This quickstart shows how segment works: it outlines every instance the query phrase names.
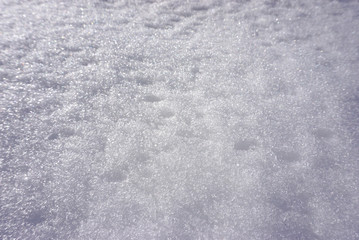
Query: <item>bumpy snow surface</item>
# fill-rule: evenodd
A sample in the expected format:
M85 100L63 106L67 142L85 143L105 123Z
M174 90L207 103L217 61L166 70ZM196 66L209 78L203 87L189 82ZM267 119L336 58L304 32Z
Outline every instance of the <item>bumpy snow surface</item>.
M0 239L97 239L101 240L132 239L205 239L274 240L279 239L352 240L359 238L359 1L340 0L236 0L190 1L168 0L159 1L75 0L0 0Z

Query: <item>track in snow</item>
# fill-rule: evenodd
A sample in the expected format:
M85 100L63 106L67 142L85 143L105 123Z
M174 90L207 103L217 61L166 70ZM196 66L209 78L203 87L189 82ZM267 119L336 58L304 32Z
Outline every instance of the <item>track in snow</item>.
M359 4L355 1L263 1L128 1L29 1L1 0L0 5L0 174L1 178L0 217L0 238L5 239L336 239L359 239L358 143L359 61Z

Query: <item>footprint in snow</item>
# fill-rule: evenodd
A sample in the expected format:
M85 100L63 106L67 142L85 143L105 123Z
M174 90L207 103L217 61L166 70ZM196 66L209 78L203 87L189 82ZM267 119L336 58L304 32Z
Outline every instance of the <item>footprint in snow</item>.
M162 101L162 99L154 95L148 95L144 96L142 100L145 102L153 103Z
M243 140L238 140L234 145L234 149L238 151L247 151L253 148L258 144L256 140L252 139L241 139Z
M278 160L279 161L283 163L289 163L296 162L300 160L300 154L298 152L294 151L287 151L275 149L273 151L276 156Z
M329 139L333 137L334 133L329 129L323 128L320 128L316 129L313 133L316 138L321 139Z

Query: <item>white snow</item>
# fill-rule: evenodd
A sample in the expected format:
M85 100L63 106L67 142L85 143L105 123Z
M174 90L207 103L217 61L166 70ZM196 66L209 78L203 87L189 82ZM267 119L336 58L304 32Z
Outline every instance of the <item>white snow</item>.
M0 0L0 239L7 239L269 239L285 239L356 240L359 236L359 2L347 0L290 1L278 0L203 0L199 1L153 0L80 0L76 1L56 0Z

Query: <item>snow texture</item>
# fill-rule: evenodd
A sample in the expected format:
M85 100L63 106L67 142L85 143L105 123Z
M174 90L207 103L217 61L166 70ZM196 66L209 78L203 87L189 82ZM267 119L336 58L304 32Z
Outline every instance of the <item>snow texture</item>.
M335 240L359 240L359 2L355 0L209 0L205 1L151 0L0 0L0 239L70 239L81 240L144 239Z

